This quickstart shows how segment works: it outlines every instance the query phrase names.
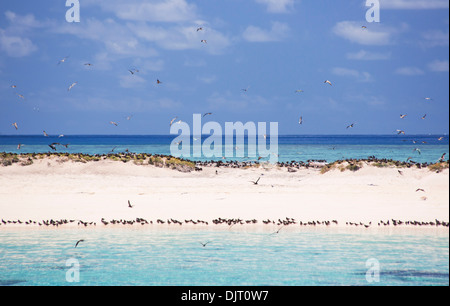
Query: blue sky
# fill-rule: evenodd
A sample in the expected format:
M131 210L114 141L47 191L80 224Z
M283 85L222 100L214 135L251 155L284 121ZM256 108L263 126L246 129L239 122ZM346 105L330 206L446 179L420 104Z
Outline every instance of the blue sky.
M64 0L22 1L1 0L0 7L0 135L41 134L43 130L53 134L169 134L169 121L176 116L191 124L193 113L214 113L206 119L220 122L279 122L279 134L395 134L398 128L409 134L447 134L449 127L449 1L433 0L380 0L380 23L367 23L365 0L336 0L207 0L200 1L178 0L80 0L80 23L68 23L65 18L67 8ZM354 129L345 129L350 123L355 123ZM139 69L133 76L128 69ZM299 116L303 116L303 125L298 124ZM57 64L63 57L68 57L64 63ZM68 92L69 86L75 82L75 86ZM11 125L18 123L18 131ZM324 84L329 79L333 85ZM400 114L408 114L403 120ZM163 84L156 84L158 78Z

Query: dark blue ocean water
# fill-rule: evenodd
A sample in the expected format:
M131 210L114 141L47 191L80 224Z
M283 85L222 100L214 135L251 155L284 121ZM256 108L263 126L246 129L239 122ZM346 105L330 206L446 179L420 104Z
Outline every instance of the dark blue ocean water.
M329 162L350 158L365 159L370 156L405 161L409 158L417 162L436 162L445 152L449 157L449 137L441 135L354 135L350 136L336 135L326 136L278 136L278 148L279 162L292 161L323 160ZM48 145L54 143L69 144L68 148L57 146L58 152L94 154L103 154L125 152L156 154L171 155L170 145L174 140L176 136L170 135L146 135L142 136L94 135L70 135L62 137L54 136L46 137L40 136L0 136L0 152L23 153L33 153L54 152ZM195 146L201 146L209 136L204 136L195 141L191 138L190 149L191 153L181 157L192 160L221 160L227 148L225 138L221 139L223 146L222 155L211 157L193 157L192 151ZM236 143L236 138L231 149L235 153L233 157L227 156L227 160L250 160L256 156L248 157L247 136L244 144ZM237 157L238 146L244 147L244 157ZM18 144L22 144L21 150L17 148ZM268 137L267 142L268 149L270 141Z

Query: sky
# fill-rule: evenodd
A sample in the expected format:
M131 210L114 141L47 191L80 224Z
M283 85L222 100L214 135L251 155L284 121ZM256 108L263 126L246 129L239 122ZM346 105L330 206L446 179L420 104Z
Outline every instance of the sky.
M66 17L66 0L1 0L0 5L0 135L41 135L43 130L52 135L66 134L169 135L169 121L175 117L192 125L193 114L213 113L203 119L216 121L224 126L226 122L278 122L280 135L356 134L377 134L396 135L396 130L403 130L408 134L449 134L449 2L439 0L380 0L379 22L368 22L365 15L369 9L365 0L197 0L80 0L80 22L67 22Z

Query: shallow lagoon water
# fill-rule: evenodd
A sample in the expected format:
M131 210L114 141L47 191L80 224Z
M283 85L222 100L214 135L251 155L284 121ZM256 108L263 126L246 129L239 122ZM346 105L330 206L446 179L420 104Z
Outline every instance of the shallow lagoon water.
M231 229L227 230L186 228L182 230L171 228L149 228L51 229L0 229L0 285L31 286L59 285L66 286L121 286L125 285L166 286L329 286L360 286L370 285L389 286L420 285L449 286L449 234L445 229L370 229L320 228L316 229L286 228L275 234L267 228L257 230ZM379 264L379 282L367 282L366 275L371 266L365 266L368 259L376 259ZM69 260L79 263L79 282L68 282L67 276L70 269L76 267ZM75 249L75 243L81 239L85 240ZM210 241L205 248L200 244Z

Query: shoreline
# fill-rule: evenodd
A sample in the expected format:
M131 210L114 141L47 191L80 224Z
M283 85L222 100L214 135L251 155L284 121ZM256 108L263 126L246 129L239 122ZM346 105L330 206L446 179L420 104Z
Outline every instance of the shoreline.
M82 160L84 156L78 156L76 160L57 154L43 154L29 162L29 154L15 155L19 159L7 166L0 165L0 229L26 227L67 228L78 227L89 228L114 227L173 228L247 228L341 228L439 228L448 229L449 209L449 175L448 162L424 166L411 163L376 160L350 160L327 164L302 166L289 164L273 165L263 163L238 165L232 163L223 167L223 163L191 164L184 160L155 156L152 164L149 157L141 160L137 154L116 154L94 161ZM84 220L80 224L73 222L55 225L44 225L41 221L52 220ZM135 221L133 225L128 224L112 225L111 220ZM191 220L207 222L195 225L184 222ZM233 221L214 224L220 218ZM148 224L141 225L136 218L145 220ZM416 221L416 225L406 224ZM108 225L102 223L102 217ZM253 183L259 178L258 184Z

